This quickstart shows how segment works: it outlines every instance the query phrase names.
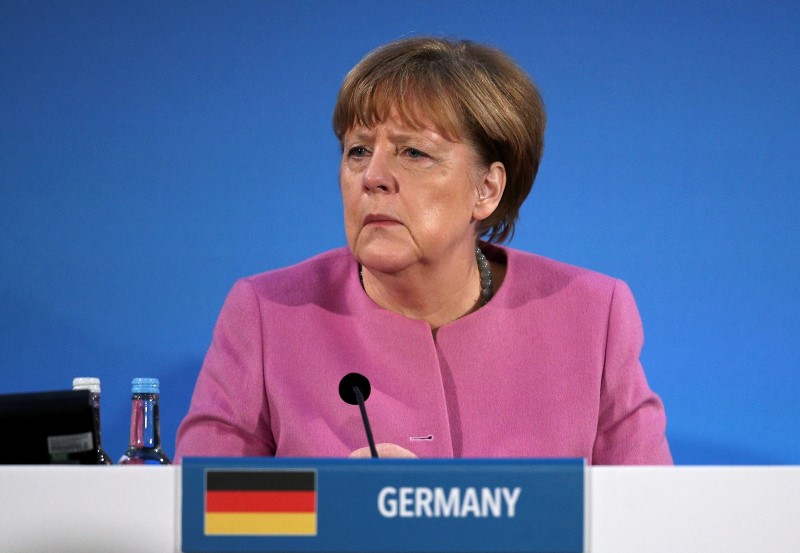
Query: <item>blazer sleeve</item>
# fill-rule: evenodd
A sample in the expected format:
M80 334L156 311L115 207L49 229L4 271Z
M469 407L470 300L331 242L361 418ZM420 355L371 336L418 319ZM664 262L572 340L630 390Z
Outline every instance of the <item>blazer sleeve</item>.
M666 436L666 417L662 401L649 387L640 360L640 354L643 343L643 332L640 316L630 289L624 282L617 280L612 294L607 329L605 357L601 387L598 430L593 449L592 464L637 465L660 465L673 463Z
M236 282L227 296L214 329L212 341L197 380L188 412L179 426L176 439L175 463L187 456L274 456L275 445L270 426L269 407L265 390L264 373L263 337L259 302L252 284L246 278Z

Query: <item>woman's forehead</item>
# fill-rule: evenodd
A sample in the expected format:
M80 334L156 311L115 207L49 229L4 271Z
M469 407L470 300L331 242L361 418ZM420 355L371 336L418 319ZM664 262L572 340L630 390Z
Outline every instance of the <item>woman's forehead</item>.
M373 104L373 109L356 114L353 121L347 130L348 134L357 129L372 129L380 125L391 123L407 131L414 132L433 132L449 140L454 141L460 138L462 134L453 121L452 115L445 113L441 106L423 107L419 101L407 102L400 101L380 106Z
M380 136L384 137L393 142L420 141L425 144L432 145L460 142L449 139L439 129L432 125L410 125L395 116L369 126L357 124L350 128L345 134L345 141L349 143L354 142L371 141Z

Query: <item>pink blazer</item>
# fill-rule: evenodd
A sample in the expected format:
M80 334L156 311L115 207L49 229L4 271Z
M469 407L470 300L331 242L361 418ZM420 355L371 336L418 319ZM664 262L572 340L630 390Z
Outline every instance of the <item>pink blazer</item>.
M178 430L175 461L185 456L344 456L367 443L358 407L344 403L337 392L340 379L349 372L360 372L371 381L372 391L366 404L375 441L397 443L421 457L582 457L592 464L672 464L665 432L665 413L660 398L649 389L639 358L643 338L641 322L632 294L625 283L590 271L508 248L488 247L487 257L506 261L507 273L502 287L484 308L440 328L434 340L428 324L379 308L360 287L357 263L347 248L329 251L299 264L243 279L235 283L223 306L187 413Z

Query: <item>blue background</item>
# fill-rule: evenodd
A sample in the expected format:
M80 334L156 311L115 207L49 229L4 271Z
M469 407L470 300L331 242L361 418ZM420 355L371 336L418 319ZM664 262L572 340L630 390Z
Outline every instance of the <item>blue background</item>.
M527 2L390 2L2 2L0 12L0 393L68 388L73 376L99 376L103 386L103 435L106 448L115 460L127 446L130 379L141 376L161 378L163 443L170 454L221 304L235 278L290 264L345 243L337 179L339 151L329 121L343 75L371 48L403 36L428 33L487 42L507 51L536 79L550 114L544 161L511 245L622 278L631 285L645 325L644 364L652 387L662 396L668 412L668 434L676 461L682 464L795 464L800 462L800 353L797 276L800 266L798 131L800 127L800 2Z

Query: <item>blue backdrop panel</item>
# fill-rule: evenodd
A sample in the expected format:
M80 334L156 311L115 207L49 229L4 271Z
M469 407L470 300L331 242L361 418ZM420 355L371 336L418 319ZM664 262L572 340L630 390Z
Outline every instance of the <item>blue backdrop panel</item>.
M663 398L668 414L668 435L677 463L751 464L800 463L800 339L800 289L796 282L800 267L800 143L800 3L796 2L580 2L436 2L370 3L232 1L136 4L92 1L39 1L0 2L0 393L66 389L76 375L102 378L103 439L115 460L125 450L128 437L130 381L135 377L160 378L163 442L170 455L223 299L236 278L296 262L345 242L338 187L339 148L331 129L331 113L342 76L370 49L401 36L432 33L489 42L512 54L539 84L549 113L544 160L511 245L625 279L636 297L646 331L642 359L651 385Z

